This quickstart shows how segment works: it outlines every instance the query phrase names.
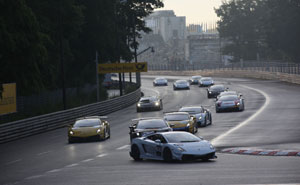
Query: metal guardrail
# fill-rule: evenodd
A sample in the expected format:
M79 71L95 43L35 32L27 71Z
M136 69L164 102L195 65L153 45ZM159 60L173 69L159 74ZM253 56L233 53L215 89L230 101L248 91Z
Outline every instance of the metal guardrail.
M76 118L81 117L87 116L104 115L120 110L133 104L138 101L141 95L141 90L139 89L126 95L109 100L104 101L83 106L66 110L48 114L34 117L22 120L12 122L0 125L0 143L3 143L21 138L44 132L55 129L60 128L66 125L74 122Z
M183 71L204 70L239 70L256 71L271 72L275 72L300 75L300 64L298 63L291 63L275 62L259 61L261 62L253 61L243 61L245 62L240 62L227 64L214 62L208 63L183 64L156 64L148 65L148 70L155 71Z

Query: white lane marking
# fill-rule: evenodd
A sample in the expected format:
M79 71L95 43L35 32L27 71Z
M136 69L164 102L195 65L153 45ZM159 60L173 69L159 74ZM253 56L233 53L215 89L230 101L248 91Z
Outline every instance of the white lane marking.
M53 151L45 151L47 152L42 152L37 154L38 156L46 154L51 152Z
M23 159L16 159L18 160L11 161L5 164L8 165L13 164L21 161Z
M25 178L25 180L37 179L38 178L42 177L44 175L36 175L32 176Z
M101 154L97 156L99 158L109 155L107 154Z
M71 164L64 167L68 168L73 167L78 165L79 164L75 163L73 164Z
M15 185L20 183L21 182L17 181L16 182L4 184L5 185Z
M61 171L63 169L56 169L52 170L47 172L48 173L53 173Z
M129 148L130 145L125 145L116 149L118 150L122 150L128 148Z
M264 104L257 112L241 123L239 124L235 127L231 129L217 137L212 140L211 142L214 146L216 144L225 137L232 133L233 132L246 125L247 124L257 116L269 105L270 99L268 95L264 92L260 90L253 88L242 85L240 86L242 86L249 89L253 90L263 95L266 99L265 103Z
M81 161L83 162L88 162L93 160L95 159L87 159L85 160Z
M143 87L141 88L146 90L155 92L159 97L160 93L160 92L156 90L154 90L150 88Z

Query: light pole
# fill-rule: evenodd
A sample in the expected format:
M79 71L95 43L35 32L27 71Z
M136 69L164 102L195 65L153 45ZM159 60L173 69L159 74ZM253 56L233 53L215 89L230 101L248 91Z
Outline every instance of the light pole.
M62 90L63 106L63 110L66 110L66 93L65 80L64 59L63 36L63 26L62 28L63 23L62 6L62 0L61 0L59 6L60 6L59 11L59 28L60 26L59 34L59 38L60 56L61 69L62 81Z

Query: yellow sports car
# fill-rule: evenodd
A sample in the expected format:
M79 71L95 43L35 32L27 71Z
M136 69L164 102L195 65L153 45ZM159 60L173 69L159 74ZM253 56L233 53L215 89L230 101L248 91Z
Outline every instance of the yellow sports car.
M164 116L164 118L173 130L174 131L186 131L194 134L195 133L199 130L198 129L196 122L196 118L194 116L190 116L189 113L185 112L173 112L171 113L166 113Z
M110 124L106 121L100 119L102 119L108 118L103 116L102 117L98 116L90 116L92 117L88 117L78 118L74 124L69 126L68 131L68 142L71 143L81 139L91 139L104 140L110 138Z

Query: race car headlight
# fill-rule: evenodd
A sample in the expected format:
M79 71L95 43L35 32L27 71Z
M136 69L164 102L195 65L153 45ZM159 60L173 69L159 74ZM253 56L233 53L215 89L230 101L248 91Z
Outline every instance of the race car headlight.
M214 149L214 147L211 143L210 145L210 149Z
M97 132L98 135L101 131L101 129L98 129Z
M181 147L177 147L177 151L178 150L181 152L185 152L187 150L185 150Z
M140 133L136 133L137 136L140 136Z
M198 119L201 120L202 118L200 115Z
M209 95L210 94L213 92L209 91Z
M73 135L75 133L72 131L73 130L69 131L70 135Z
M190 123L189 124L188 122L187 127L190 127Z
M139 107L142 105L139 103L136 105Z
M161 104L159 102L155 102L155 106L159 106Z

